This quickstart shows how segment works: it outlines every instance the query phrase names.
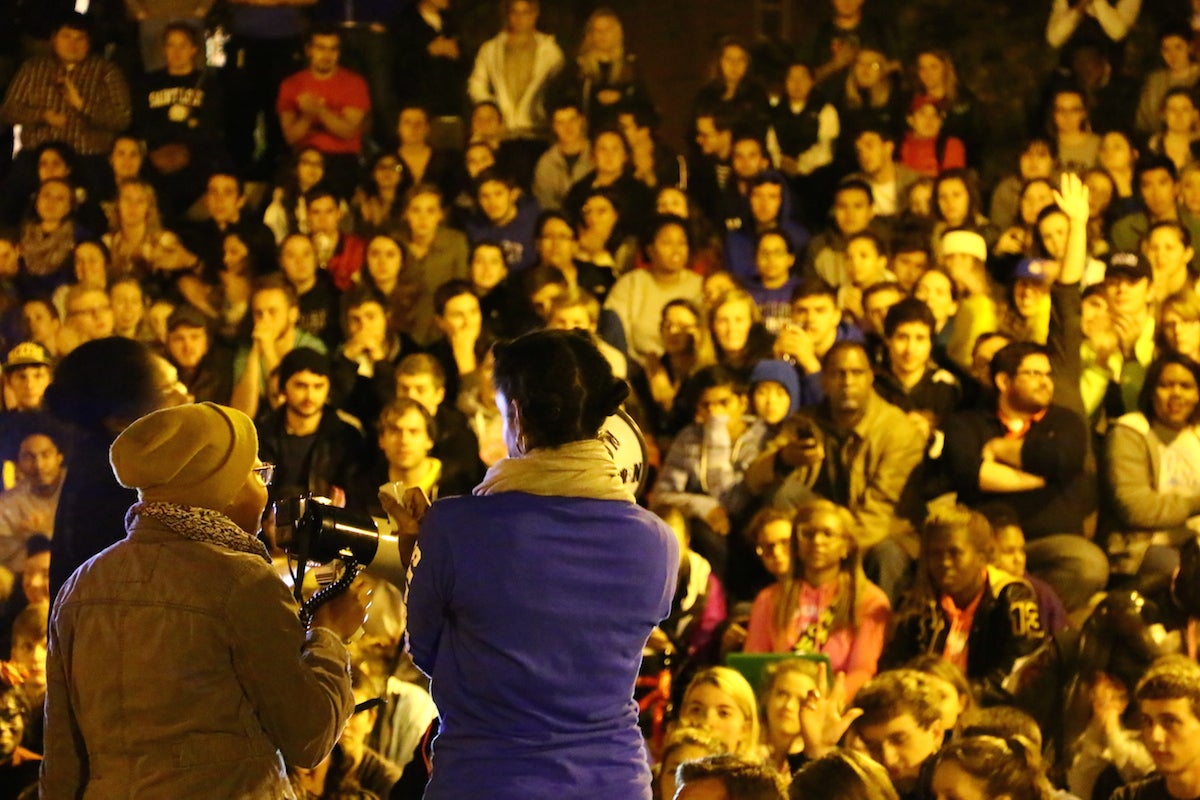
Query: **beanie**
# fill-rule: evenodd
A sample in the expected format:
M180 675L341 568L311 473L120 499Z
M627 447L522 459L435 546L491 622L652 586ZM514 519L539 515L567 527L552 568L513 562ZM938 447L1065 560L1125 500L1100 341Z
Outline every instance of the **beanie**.
M981 262L986 262L988 253L986 241L980 234L969 230L953 230L944 234L941 241L941 251L943 256L963 253L973 256Z
M244 484L257 457L258 439L252 420L240 411L211 403L185 405L156 411L135 421L118 436L110 448L110 460L116 479L124 487L138 490L140 498L147 502L164 502L201 507L221 511L228 507Z
M790 413L796 412L800 406L800 383L796 368L786 361L775 359L766 359L758 362L754 367L751 373L749 382L752 388L760 382L771 381L779 384L784 387L791 399Z

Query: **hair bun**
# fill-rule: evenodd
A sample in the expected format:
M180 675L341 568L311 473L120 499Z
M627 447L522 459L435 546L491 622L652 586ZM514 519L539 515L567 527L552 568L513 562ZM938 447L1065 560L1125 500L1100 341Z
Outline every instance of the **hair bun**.
M624 401L628 398L630 391L628 383L621 379L615 379L607 391L601 396L599 406L603 411L606 418L618 410Z

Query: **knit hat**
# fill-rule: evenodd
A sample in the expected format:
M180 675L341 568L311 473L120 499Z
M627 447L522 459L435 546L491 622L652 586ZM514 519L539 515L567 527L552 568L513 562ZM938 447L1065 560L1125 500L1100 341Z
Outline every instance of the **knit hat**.
M983 237L974 231L964 230L954 230L944 234L941 241L941 251L943 256L961 253L971 255L984 263L987 259L987 246Z
M118 482L127 488L137 489L142 501L176 503L221 511L228 507L245 482L257 457L258 439L252 420L240 411L211 403L201 403L163 409L138 419L119 435L110 447L110 461Z
M783 360L767 359L758 362L754 367L751 373L749 382L752 389L756 384L767 381L775 382L783 386L791 399L790 413L796 412L800 404L800 383L795 367Z

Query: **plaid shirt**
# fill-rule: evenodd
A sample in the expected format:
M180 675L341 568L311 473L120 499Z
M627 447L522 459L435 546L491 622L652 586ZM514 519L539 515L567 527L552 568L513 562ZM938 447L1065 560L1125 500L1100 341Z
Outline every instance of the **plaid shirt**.
M90 56L71 70L70 75L83 101L83 110L76 110L67 101L62 82L68 72L55 56L38 56L23 64L11 84L0 110L0 119L9 124L22 126L22 146L31 149L45 142L57 140L66 142L81 155L101 155L107 153L116 134L128 127L131 119L131 107L128 87L116 66L98 56ZM43 118L47 111L62 112L68 117L65 127L53 127Z

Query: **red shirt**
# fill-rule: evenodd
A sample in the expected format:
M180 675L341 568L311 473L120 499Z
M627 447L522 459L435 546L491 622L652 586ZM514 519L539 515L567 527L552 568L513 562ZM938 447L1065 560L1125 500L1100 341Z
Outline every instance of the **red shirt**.
M299 113L298 97L306 92L318 95L324 99L328 108L339 113L349 107L367 112L370 108L370 99L367 85L364 79L356 73L340 67L328 78L319 79L308 69L296 73L284 80L280 86L276 108L281 117L284 111ZM358 154L362 151L361 131L351 139L341 138L323 128L318 120L314 120L308 133L293 146L298 150L311 145L323 153L338 154Z
M936 177L942 170L966 166L964 144L957 138L952 136L945 139L941 162L939 163L937 155L937 139L917 138L911 131L906 134L901 146L900 162L927 177Z

